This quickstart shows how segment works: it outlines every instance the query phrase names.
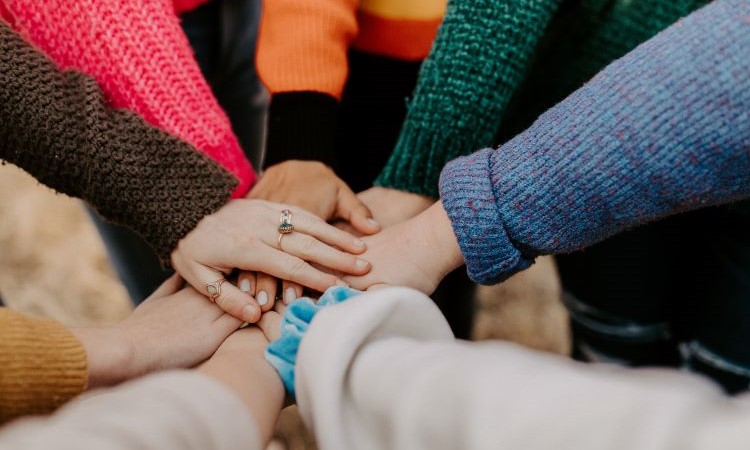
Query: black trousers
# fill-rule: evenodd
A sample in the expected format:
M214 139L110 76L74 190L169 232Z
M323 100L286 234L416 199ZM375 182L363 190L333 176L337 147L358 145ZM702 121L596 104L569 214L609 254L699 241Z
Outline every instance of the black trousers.
M722 208L711 208L675 217L621 234L581 252L559 257L558 264L570 313L576 354L581 359L604 359L635 366L684 366L712 377L730 392L747 390L750 378L750 232L750 217Z

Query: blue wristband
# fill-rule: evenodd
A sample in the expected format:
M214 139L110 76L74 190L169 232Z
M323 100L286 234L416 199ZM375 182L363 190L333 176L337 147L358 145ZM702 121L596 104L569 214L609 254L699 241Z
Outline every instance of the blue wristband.
M308 329L314 317L320 309L342 302L362 292L350 288L337 286L328 289L315 304L310 298L301 298L291 303L287 308L280 324L281 332L280 338L269 344L265 352L266 359L278 372L287 391L291 397L295 399L295 367L298 350L302 340Z

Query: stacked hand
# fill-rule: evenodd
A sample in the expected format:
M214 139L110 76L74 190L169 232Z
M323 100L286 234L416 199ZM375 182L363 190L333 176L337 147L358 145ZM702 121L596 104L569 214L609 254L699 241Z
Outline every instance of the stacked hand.
M298 207L257 200L240 199L231 201L216 213L205 217L194 230L181 240L172 255L172 264L176 271L198 291L209 297L226 312L244 321L255 322L260 318L262 305L265 311L272 306L273 297L269 291L266 302L260 306L254 295L261 296L262 290L240 289L231 283L222 281L235 269L257 271L319 291L343 282L336 276L312 266L313 263L338 273L362 275L370 269L369 263L357 257L366 247L361 240L348 233L328 224L322 219ZM280 239L279 232L280 218L283 210L289 210L294 231ZM241 279L240 286L245 287Z

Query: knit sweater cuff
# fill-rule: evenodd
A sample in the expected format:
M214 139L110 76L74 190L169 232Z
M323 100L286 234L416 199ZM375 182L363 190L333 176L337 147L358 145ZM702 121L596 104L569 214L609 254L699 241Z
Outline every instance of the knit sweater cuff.
M373 185L405 191L434 198L439 197L439 185L440 171L451 158L458 156L461 152L455 150L463 148L459 142L461 138L459 135L449 138L440 135L433 130L427 133L421 133L419 129L415 130L413 121L405 123L401 132L395 148L386 165L375 181ZM444 148L446 142L450 142L449 148Z
M268 135L264 168L288 160L312 160L319 161L335 169L336 165L335 149L337 126L337 118L339 103L335 98L327 94L316 92L307 91L303 92L288 92L273 95L269 111Z
M493 190L489 159L493 149L485 149L468 156L462 157L449 163L442 172L440 182L441 199L451 222L465 260L469 276L477 283L486 284L498 283L506 279L515 272L528 268L533 262L533 258L523 254L515 245L501 221L497 212L498 204ZM486 205L493 205L489 209Z
M0 326L1 331L0 349L0 424L21 415L49 413L86 389L88 379L86 353L82 345L64 326L50 319L37 319L29 318L3 307L0 311Z

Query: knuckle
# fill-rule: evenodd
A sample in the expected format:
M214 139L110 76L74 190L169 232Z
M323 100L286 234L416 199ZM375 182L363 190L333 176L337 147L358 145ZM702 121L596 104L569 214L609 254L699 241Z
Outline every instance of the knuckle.
M319 241L313 238L308 236L302 241L301 246L301 254L306 258L310 258L318 252L320 245Z
M307 266L306 262L299 258L293 257L288 260L287 261L285 269L285 279L296 279L304 271Z

